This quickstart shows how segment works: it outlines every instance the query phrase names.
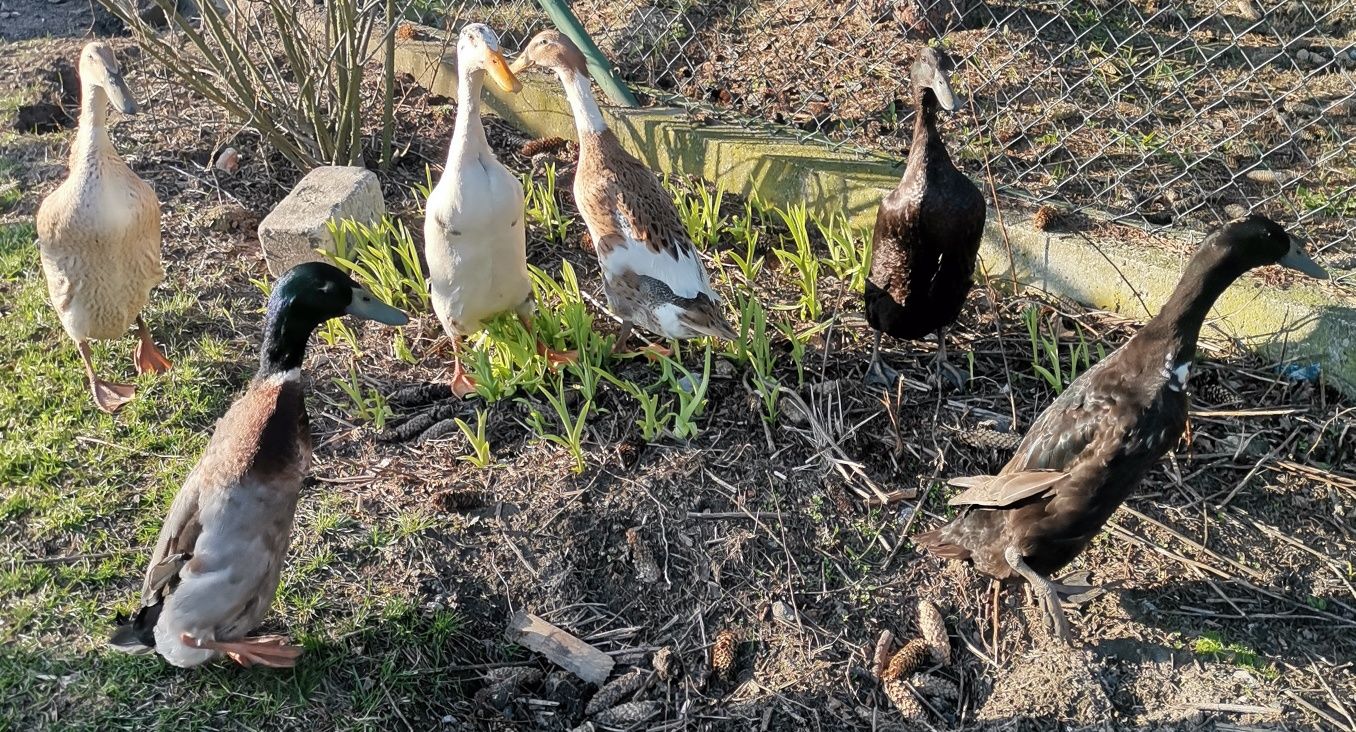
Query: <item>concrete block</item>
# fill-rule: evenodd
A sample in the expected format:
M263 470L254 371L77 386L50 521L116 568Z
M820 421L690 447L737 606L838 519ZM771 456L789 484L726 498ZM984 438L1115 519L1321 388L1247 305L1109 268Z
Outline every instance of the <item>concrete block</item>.
M375 223L386 213L379 180L372 172L362 167L342 166L324 166L311 170L259 225L258 235L271 275L278 276L297 264L324 259L314 250L333 251L333 239L328 226L329 222L350 219L366 223Z

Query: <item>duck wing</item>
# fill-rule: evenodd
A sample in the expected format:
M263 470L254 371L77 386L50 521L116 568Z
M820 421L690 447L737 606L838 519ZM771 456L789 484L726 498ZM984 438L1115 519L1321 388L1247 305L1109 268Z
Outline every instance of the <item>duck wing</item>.
M1005 474L997 476L976 476L952 479L948 484L967 488L949 500L948 505L965 506L1008 507L1026 499L1043 494L1068 477L1068 473L1055 470L1032 470Z

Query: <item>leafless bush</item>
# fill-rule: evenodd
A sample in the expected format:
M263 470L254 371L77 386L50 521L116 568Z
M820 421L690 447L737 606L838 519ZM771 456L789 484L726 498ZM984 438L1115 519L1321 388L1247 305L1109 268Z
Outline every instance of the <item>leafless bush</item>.
M124 0L99 0L107 8L125 22L141 48L186 87L214 103L243 124L258 131L264 141L303 171L322 164L361 164L364 114L363 82L366 65L381 56L384 87L381 136L383 164L390 159L394 67L394 21L406 3L401 0L330 0L318 6L293 0L235 0L197 3L198 13L188 13L174 0L151 0L153 7L139 10ZM156 19L169 26L163 32Z

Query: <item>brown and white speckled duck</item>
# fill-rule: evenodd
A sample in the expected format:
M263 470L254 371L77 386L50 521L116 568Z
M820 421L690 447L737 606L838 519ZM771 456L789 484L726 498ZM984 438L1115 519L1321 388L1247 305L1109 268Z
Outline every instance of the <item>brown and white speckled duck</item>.
M738 335L729 324L700 257L669 196L651 170L623 148L614 133L608 129L594 96L583 53L564 35L550 30L537 34L511 68L517 74L536 65L555 72L562 83L572 109L579 137L580 153L573 187L576 203L588 227L602 267L605 290L611 308L622 321L621 333L613 349L621 349L635 324L670 340L709 336L732 340Z
M135 114L136 105L109 46L99 41L85 45L78 62L83 104L76 136L69 158L70 176L42 202L36 218L38 245L52 303L66 332L77 345L96 405L105 412L114 412L134 396L134 386L102 380L95 371L88 341L120 338L134 321L140 334L133 358L138 373L164 373L172 366L157 348L141 314L152 288L163 279L161 256L160 205L152 188L129 168L114 148L107 131L107 109L110 101L126 114Z
M115 648L134 653L158 652L174 666L195 667L225 653L241 665L293 666L302 649L286 645L282 636L244 637L260 624L273 602L288 545L299 494L311 460L312 445L301 368L309 335L324 321L347 314L395 326L408 321L403 312L379 301L333 265L315 262L298 265L278 280L270 297L259 371L218 424L210 441L171 506L149 564L138 610L115 630L110 641Z
M1062 640L1072 640L1057 594L1081 590L1052 582L1049 577L1078 557L1159 459L1175 446L1185 430L1188 406L1187 384L1200 330L1213 303L1236 279L1252 268L1276 263L1322 279L1328 275L1305 252L1299 239L1264 216L1253 215L1230 223L1209 236L1189 262L1183 276L1164 308L1125 344L1079 377L1039 417L999 475L954 479L951 484L967 488L948 502L962 513L947 525L918 535L914 541L939 557L971 561L980 572L1000 580L1024 578L1033 588Z
M985 201L978 188L954 166L935 122L938 110L954 111L956 104L947 76L949 59L938 51L925 47L910 70L917 117L906 169L898 186L881 201L873 237L872 263L864 297L867 320L875 332L867 381L879 385L892 385L899 375L881 360L879 350L882 332L901 339L914 340L935 332L938 342L936 366L959 382L958 373L946 363L945 330L956 320L970 291L986 214Z

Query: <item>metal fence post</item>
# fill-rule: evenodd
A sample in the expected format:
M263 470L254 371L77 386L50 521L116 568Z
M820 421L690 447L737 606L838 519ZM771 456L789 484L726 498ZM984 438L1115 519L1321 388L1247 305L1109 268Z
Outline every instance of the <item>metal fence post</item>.
M613 74L610 63L591 38L578 19L570 9L565 0L538 0L538 4L549 17L555 26L575 43L585 55L590 74L611 101L617 105L634 108L640 106L638 102L627 86Z

